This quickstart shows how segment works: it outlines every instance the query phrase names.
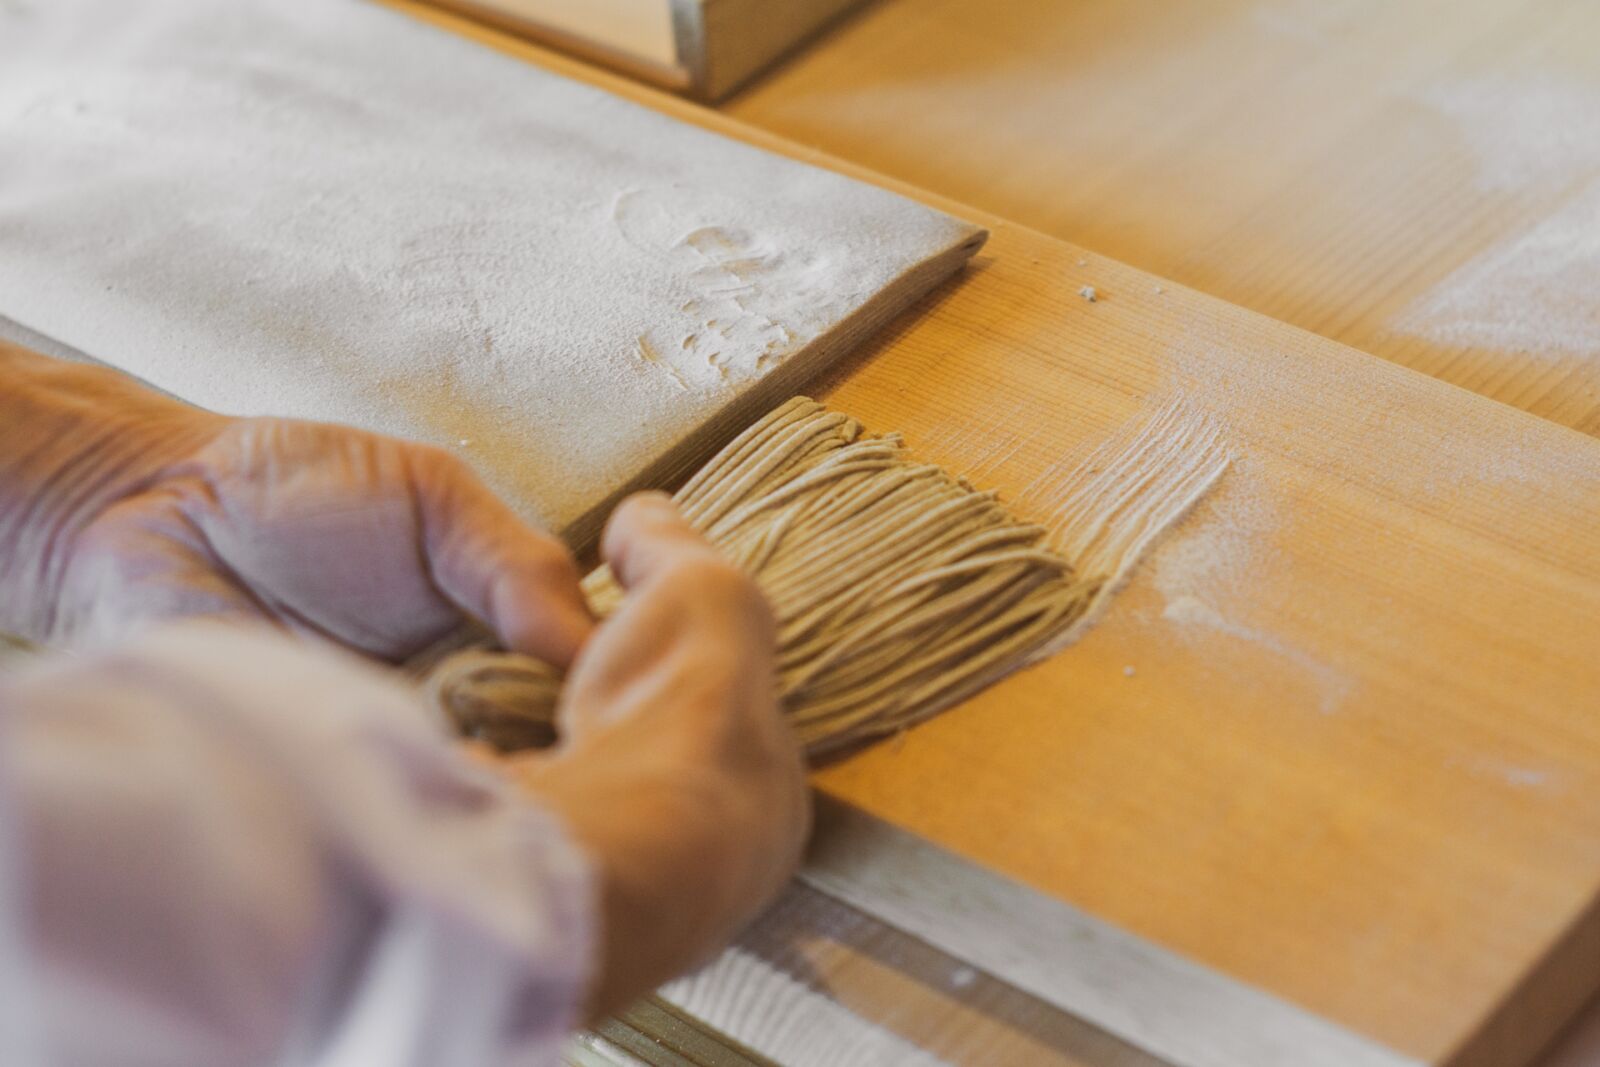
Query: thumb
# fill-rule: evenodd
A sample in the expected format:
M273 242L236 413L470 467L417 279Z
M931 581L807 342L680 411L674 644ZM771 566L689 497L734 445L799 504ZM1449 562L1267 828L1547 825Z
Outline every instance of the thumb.
M581 591L576 561L561 541L524 523L457 458L438 449L419 450L413 466L425 550L433 577L440 590L462 610L486 622L508 649L532 655L566 669L595 626Z

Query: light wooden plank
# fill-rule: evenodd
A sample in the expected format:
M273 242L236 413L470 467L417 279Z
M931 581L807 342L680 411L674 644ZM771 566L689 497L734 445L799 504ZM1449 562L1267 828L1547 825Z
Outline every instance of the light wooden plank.
M1224 420L1239 453L1234 469L1122 595L1114 610L1080 646L920 729L822 774L824 790L1171 948L1312 1008L1426 1062L1518 1064L1600 980L1594 901L1600 878L1600 718L1594 714L1600 627L1600 445L1575 433L1220 305L1091 257L1102 300L1090 306L1061 284L1079 257L1070 249L1002 227L988 264L870 356L829 398L875 425L900 427L925 455L1014 495L1165 395L1180 393ZM1448 1058L1483 1026L1472 1058Z
M1204 0L1176 5L1159 0L883 0L732 102L728 111L741 120L1587 432L1600 435L1600 179L1600 5L1569 0Z
M1052 897L998 877L920 839L836 802L819 806L819 836L801 878L971 964L1005 976L1018 987L1081 1018L1093 1019L1108 1031L1178 1067L1413 1067L1415 1062L1259 990L1250 988L1100 921Z
M698 972L665 986L660 996L787 1067L934 1067L945 1064L1026 1064L1030 1067L1171 1067L1167 1063L998 978L984 964L937 947L804 882L797 882L727 951ZM830 832L819 838L820 850L803 878L812 881L826 874L822 852L849 845L853 835ZM905 885L908 895L916 899L923 886Z

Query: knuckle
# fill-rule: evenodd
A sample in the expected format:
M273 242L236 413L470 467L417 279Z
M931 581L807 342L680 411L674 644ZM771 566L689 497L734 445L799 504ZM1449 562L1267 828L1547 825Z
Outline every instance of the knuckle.
M522 565L531 577L547 583L578 582L578 567L571 553L561 544L545 537L536 537L530 539L523 549L521 556Z
M442 447L426 443L406 442L404 447L413 469L446 482L472 476L470 467L457 455Z
M681 569L682 578L694 592L696 601L722 616L737 619L764 632L774 628L772 607L752 577L735 565L711 553L699 553Z
M707 598L733 602L747 597L755 588L753 580L735 565L710 552L696 552L686 557L677 569L682 580L693 585Z

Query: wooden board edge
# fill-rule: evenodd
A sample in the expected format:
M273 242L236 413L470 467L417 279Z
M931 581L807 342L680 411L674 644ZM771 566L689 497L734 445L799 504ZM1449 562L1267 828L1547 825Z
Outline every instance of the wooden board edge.
M924 840L823 795L817 801L817 829L800 880L1177 1067L1431 1067L1299 1007L1137 937L1062 902L986 870Z
M559 50L584 61L593 63L654 86L674 92L691 91L694 81L691 72L682 62L682 37L678 39L680 64L673 66L618 48L611 47L591 38L564 31L533 19L523 17L471 0L424 0L448 12L479 22L494 29ZM678 0L674 0L675 27Z
M779 9L765 0L673 0L674 25L693 30L693 41L680 32L678 38L680 61L693 56L685 65L692 73L692 96L703 103L718 103L787 57L805 47L827 27L870 0L789 0ZM736 26L769 26L777 20L783 24L764 33L745 33ZM685 14L680 24L679 11Z
M1580 1016L1600 985L1600 897L1596 897L1507 995L1493 1013L1446 1058L1447 1067L1498 1067L1535 1062Z
M710 82L710 59L706 41L706 24L702 2L698 0L671 0L670 11L679 65L684 70L686 82L685 90L689 96L704 103L712 102L707 92Z
M762 378L728 402L721 411L677 447L661 455L557 533L581 557L596 545L605 521L625 495L644 489L675 489L720 448L771 409L796 394L821 384L838 363L847 360L875 334L890 327L896 318L908 312L946 280L960 273L988 239L988 231L974 224L941 251L912 266Z

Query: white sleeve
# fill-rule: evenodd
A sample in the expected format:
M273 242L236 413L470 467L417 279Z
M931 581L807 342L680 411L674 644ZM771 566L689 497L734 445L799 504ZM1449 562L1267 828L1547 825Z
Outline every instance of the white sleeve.
M270 633L228 626L188 624L153 634L119 651L42 663L0 679L0 1004L0 1063L67 1065L399 1067L555 1064L591 978L598 920L588 864L558 821L459 753L408 689L342 654Z

